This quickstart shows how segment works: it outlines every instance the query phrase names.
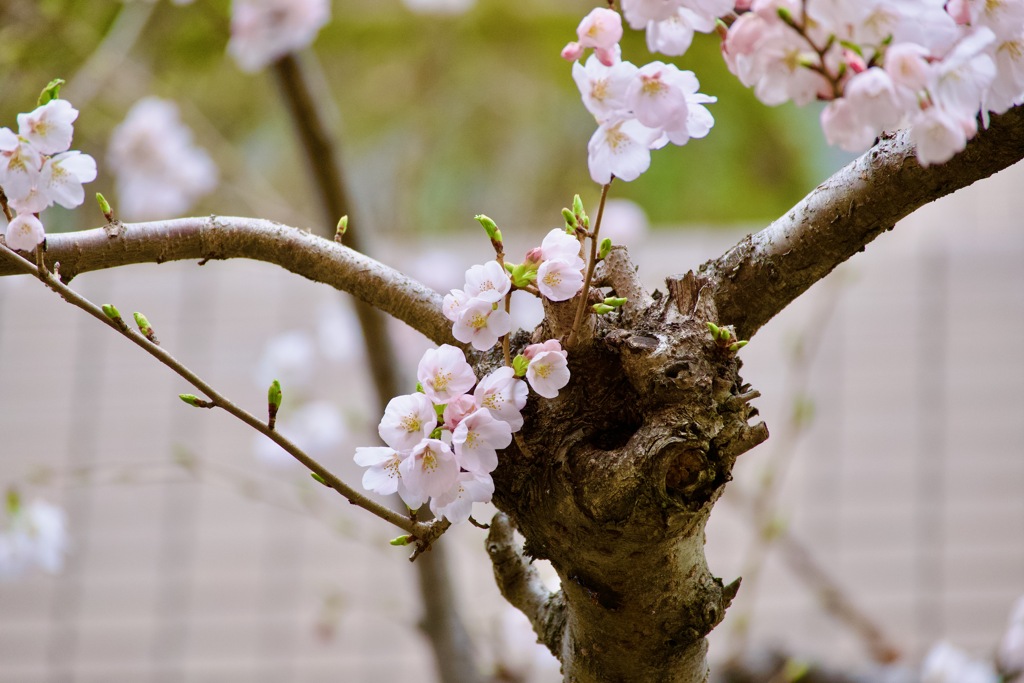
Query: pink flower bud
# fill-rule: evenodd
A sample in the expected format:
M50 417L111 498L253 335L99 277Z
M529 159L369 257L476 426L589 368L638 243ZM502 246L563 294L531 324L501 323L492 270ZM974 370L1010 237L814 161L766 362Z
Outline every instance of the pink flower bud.
M580 45L585 48L589 47L608 51L621 40L623 33L621 16L613 10L606 8L595 8L582 20L577 29L577 33Z
M856 74L861 73L867 69L867 65L863 57L852 50L847 48L843 49L843 58L851 70Z
M570 42L561 50L561 57L568 61L576 61L581 57L584 51L584 47L578 42Z

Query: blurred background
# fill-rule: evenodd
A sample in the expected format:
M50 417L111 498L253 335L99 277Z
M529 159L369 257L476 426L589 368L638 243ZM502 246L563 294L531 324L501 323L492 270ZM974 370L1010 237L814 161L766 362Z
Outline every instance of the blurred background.
M1016 342L1024 333L1023 170L1018 166L916 213L817 286L764 329L740 355L773 438L744 458L708 529L709 565L727 581L745 576L740 596L712 638L712 661L768 649L854 671L898 652L909 666L944 639L978 657L991 657L1024 582L1024 370ZM434 681L431 652L417 625L422 612L415 575L387 525L350 508L226 415L188 409L175 395L190 390L167 371L27 278L1 278L0 283L0 487L60 505L67 512L68 554L61 571L0 578L0 681ZM301 59L340 144L357 230L373 255L442 291L461 285L465 268L488 257L489 247L471 216L486 212L501 225L513 259L538 242L577 191L591 207L599 194L586 170L586 145L594 126L558 53L591 3L477 0L457 12L422 12L425 3L333 1L333 17ZM125 220L209 214L258 216L326 233L280 90L268 73L243 73L225 51L230 32L229 2L6 0L0 9L0 124L13 128L49 79L66 78L62 95L80 109L73 148L95 156L101 174L85 193L103 192ZM136 266L81 276L72 284L91 299L146 313L165 347L240 404L261 412L267 384L276 376L286 388L280 428L352 483L361 475L350 459L356 446L376 444L377 415L360 335L346 296L259 263L214 262ZM651 170L634 183L615 185L606 226L632 254L650 288L701 263L780 215L847 159L823 145L815 109L764 108L724 68L715 38L699 36L679 65L696 71L718 123L708 138L654 153ZM455 595L484 670L522 681L558 680L557 666L498 595L483 548L484 532L466 525L446 536ZM133 206L138 191L117 170L140 171L167 141L191 150L175 201ZM42 216L50 232L97 227L104 220L91 201L73 212L53 207ZM391 326L409 378L426 342L397 322ZM642 35L626 31L625 57L647 61ZM125 133L134 106L163 101L135 115L137 139ZM524 301L519 325L535 324L537 313Z

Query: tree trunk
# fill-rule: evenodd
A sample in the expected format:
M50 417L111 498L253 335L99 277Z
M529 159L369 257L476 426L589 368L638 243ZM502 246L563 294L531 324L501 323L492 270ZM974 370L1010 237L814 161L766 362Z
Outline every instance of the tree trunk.
M705 635L720 622L739 585L725 585L708 570L704 553L704 529L711 507L721 494L737 456L768 437L763 423L750 427L752 393L739 377L740 362L735 353L713 339L706 322L716 320L710 297L700 298L701 283L691 274L669 284L669 293L650 298L638 293L635 275L623 251L618 249L605 276L616 292L628 291L648 306L633 305L620 315L602 316L586 342L569 351L573 382L554 399L529 401L522 436L505 452L496 474L496 503L525 537L525 556L550 560L562 580L561 594L550 599L561 607L530 615L545 643L562 661L565 680L575 683L637 681L700 683L708 678ZM497 563L495 569L507 598L514 588ZM559 336L565 330L545 329L539 337Z

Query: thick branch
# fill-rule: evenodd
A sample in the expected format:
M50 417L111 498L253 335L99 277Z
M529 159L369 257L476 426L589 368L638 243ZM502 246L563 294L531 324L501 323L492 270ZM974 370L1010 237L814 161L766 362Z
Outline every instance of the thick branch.
M564 598L562 592L552 593L546 589L536 569L520 552L514 539L514 530L508 517L500 512L493 517L487 539L487 550L492 563L496 580L503 597L528 617L539 639L556 657L561 658L566 616Z
M60 263L61 278L66 283L80 273L137 263L162 263L168 261L197 259L202 261L235 258L247 258L275 264L304 277L342 290L406 323L437 343L458 344L451 335L451 324L441 313L441 297L434 291L393 269L350 249L295 228L264 220L246 218L212 216L125 225L118 235L103 229L52 235L47 238L47 261ZM19 273L7 262L0 262L0 276Z
M760 232L745 238L722 256L701 266L701 272L711 284L721 324L733 324L739 337L746 340L809 287L917 208L995 173L1024 158L1024 108L1017 107L993 119L990 126L969 143L966 150L945 164L921 168L906 130L884 140L819 186L785 215Z

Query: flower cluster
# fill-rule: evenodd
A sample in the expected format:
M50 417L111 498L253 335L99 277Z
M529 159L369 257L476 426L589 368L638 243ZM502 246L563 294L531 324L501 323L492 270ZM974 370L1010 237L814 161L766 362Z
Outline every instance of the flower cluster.
M426 352L417 367L418 392L391 399L377 430L387 447L357 447L354 461L367 469L362 482L365 489L382 494L398 494L412 510L428 502L433 513L454 523L469 519L473 502L489 502L495 490L491 474L498 464L497 450L507 447L524 422L522 415L530 388L544 398L555 398L570 379L566 352L558 340L528 345L520 354L478 381L462 350L448 344ZM468 269L463 289L452 290L444 298L442 313L453 322L454 338L486 352L511 331L511 318L502 304L516 287L558 302L573 298L582 288L584 263L578 238L562 229L551 230L538 248L531 249L522 264L504 263L500 232L490 219L479 216L500 258ZM577 196L573 218L588 222Z
M44 227L37 214L55 203L67 208L78 207L84 200L83 183L90 182L96 178L96 163L92 157L77 151L69 151L73 136L73 124L79 113L67 100L51 99L30 112L17 115L18 134L7 128L0 128L0 185L10 205L18 214L7 226L5 238L8 248L29 251L34 250L45 238Z
M581 23L577 31L580 41L571 43L561 52L564 58L574 60L581 56L585 48L594 47L594 52L583 65L577 61L573 64L573 77L581 93L585 106L598 122L598 128L588 144L588 164L592 179L599 184L608 184L613 176L626 181L633 181L649 168L651 151L669 144L684 145L692 138L701 138L707 135L715 122L705 105L717 99L699 92L699 83L693 72L680 70L674 65L656 61L640 67L622 59L618 41L622 35L621 16L613 10L600 8L592 11ZM632 22L661 24L683 21L683 9L656 21L641 19L650 16L661 17L665 6L678 3L634 3L623 7L631 7ZM674 29L663 27L662 34L668 36ZM692 14L693 10L686 8L684 12Z
M836 0L753 0L749 12L743 14L730 26L722 49L729 67L765 104L774 105L790 100L801 105L816 99L828 101L820 120L828 142L852 152L869 147L882 131L908 126L921 165L944 162L963 149L977 131L977 115L1002 112L1024 100L1024 0L954 0L947 2L865 0L861 2L840 2Z
M206 152L193 143L191 130L181 122L178 108L173 102L154 97L147 97L137 102L111 134L107 157L110 168L115 172L118 195L118 208L122 218L129 220L153 220L176 215L188 210L199 197L210 192L216 187L218 173L215 164Z
M59 507L37 500L25 505L19 503L16 495L8 493L8 505L9 517L6 523L0 523L0 579L19 577L36 566L52 574L61 570L68 545L65 514Z

